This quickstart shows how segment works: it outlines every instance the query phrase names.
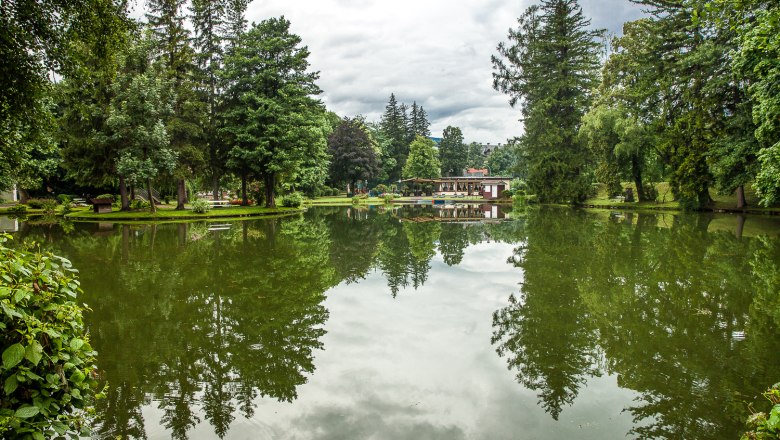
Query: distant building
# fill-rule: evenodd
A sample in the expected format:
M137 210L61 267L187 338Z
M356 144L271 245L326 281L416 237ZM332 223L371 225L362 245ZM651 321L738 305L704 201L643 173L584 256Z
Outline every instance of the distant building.
M486 143L488 144L481 144L483 156L487 156L495 150L503 147L502 143L494 144Z
M1 191L0 194L0 199L7 202L15 202L19 200L18 194L16 188L15 184L10 190L6 191Z
M442 142L442 138L440 137L429 137L429 139L433 141L436 145L437 147L440 146L441 142Z
M487 169L483 169L469 168L465 170L464 171L463 176L466 177L484 177L489 176L489 170Z

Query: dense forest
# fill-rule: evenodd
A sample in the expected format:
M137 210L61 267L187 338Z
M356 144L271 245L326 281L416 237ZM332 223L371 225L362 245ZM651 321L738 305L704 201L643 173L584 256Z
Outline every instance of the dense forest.
M687 210L711 206L711 190L737 196L737 207L744 207L748 191L765 207L780 202L780 24L780 7L773 2L757 0L633 0L645 9L645 18L624 24L622 36L611 36L591 26L577 0L545 0L528 8L492 57L494 88L507 94L521 115L517 137L486 155L480 143L466 143L460 127L448 126L433 143L427 111L415 101L409 106L391 94L380 121L368 121L362 116L343 117L328 110L319 98L318 73L310 69L308 49L283 16L247 24L247 0L146 0L144 20L129 19L126 2L106 0L83 0L45 4L19 0L3 7L2 67L0 97L0 188L17 187L23 197L62 193L119 193L122 209L128 209L136 192L169 194L182 210L193 193L207 191L220 199L224 190L241 193L242 202L275 206L275 194L299 191L310 197L333 194L361 183L371 188L410 177L458 176L468 167L487 167L493 175L521 177L541 202L581 203L594 194L598 183L616 197L630 181L640 202L656 201L658 182L667 182L675 199Z

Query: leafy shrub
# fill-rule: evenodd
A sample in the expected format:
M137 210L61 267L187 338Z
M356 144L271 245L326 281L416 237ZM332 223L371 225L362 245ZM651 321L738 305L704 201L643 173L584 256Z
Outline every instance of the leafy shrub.
M384 184L380 184L376 186L373 191L374 191L378 194L382 194L390 192L390 188L386 185Z
M358 196L353 196L351 200L351 202L353 205L357 205L361 203L361 198Z
M28 209L26 205L21 204L17 204L17 205L10 207L8 210L9 213L18 216L23 216L27 214Z
M336 197L340 195L341 194L341 190L337 188L331 188L331 192L330 195Z
M0 298L2 326L0 333L0 349L2 353L0 380L4 385L2 404L0 411L0 434L4 438L23 438L42 439L84 430L89 412L97 391L95 359L97 354L90 345L82 318L82 309L75 301L81 290L75 271L68 260L36 249L33 253L6 248L4 243L12 237L0 234Z
M44 199L46 200L42 203L41 207L46 215L54 215L56 211L57 206L57 202L53 199Z
M207 200L203 199L196 199L191 202L191 208L194 213L200 214L204 214L210 211L211 206Z
M510 189L507 189L502 191L502 198L507 199L509 199L513 197L514 193L514 191Z
M392 202L394 198L395 198L393 194L384 193L383 198L384 203L388 204Z
M56 198L59 202L60 204L64 204L68 203L72 201L72 199L69 195L65 194L58 194Z
M33 209L44 209L44 206L53 203L56 205L56 201L54 199L44 198L33 198L27 200L26 205Z
M741 440L758 439L775 440L780 438L780 383L776 383L762 395L771 402L773 406L770 411L769 415L763 412L755 412L748 418L747 425L750 430L741 436Z
M129 205L131 209L147 209L151 207L150 203L147 201L139 199L135 199L131 201L130 201Z
M651 183L649 184L645 184L641 185L643 186L644 193L646 197L649 201L656 201L659 195L659 193L655 185Z
M94 197L96 199L110 199L112 202L116 200L115 196L112 194L104 194Z
M62 208L62 215L66 215L72 212L73 210L73 204L69 201L65 203L63 203Z
M281 205L284 207L300 207L303 202L304 198L299 192L294 192L289 194L285 195L281 198Z
M534 204L538 202L536 195L529 195L517 193L513 196L512 201L513 199L513 204L521 205L525 205Z

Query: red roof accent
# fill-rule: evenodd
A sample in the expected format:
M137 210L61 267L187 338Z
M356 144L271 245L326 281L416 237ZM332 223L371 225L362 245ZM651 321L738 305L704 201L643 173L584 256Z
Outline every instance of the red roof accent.
M469 174L472 174L482 172L485 176L488 174L489 170L487 169L481 169L469 168L465 171Z

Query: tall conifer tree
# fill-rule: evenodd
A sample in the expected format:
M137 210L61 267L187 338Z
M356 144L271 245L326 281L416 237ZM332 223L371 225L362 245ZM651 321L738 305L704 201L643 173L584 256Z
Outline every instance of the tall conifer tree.
M521 138L521 147L528 153L528 184L543 202L581 202L588 194L590 182L587 166L587 151L577 138L580 121L590 102L589 92L595 84L599 62L599 39L604 32L589 29L590 21L584 17L577 0L543 0L540 7L532 6L518 19L519 27L509 31L509 44L500 43L498 47L499 55L493 57L494 71L494 88L510 95L510 105L521 105L526 133Z

